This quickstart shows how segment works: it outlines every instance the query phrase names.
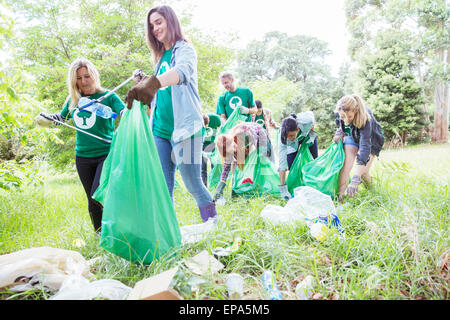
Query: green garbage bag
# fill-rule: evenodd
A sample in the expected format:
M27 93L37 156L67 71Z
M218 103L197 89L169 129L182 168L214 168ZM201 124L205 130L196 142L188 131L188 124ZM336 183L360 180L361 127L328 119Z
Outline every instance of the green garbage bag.
M302 173L302 169L305 165L313 160L313 158L309 149L308 144L305 140L301 145L299 150L297 153L296 157L293 162L289 171L288 176L285 182L288 187L288 191L293 194L295 188L304 185Z
M334 143L329 147L325 151L322 155L303 166L302 170L304 186L309 186L325 194L329 195L334 199L338 192L340 171L344 164L345 156L341 140L338 144Z
M212 153L210 158L213 165L214 166L208 175L208 181L210 189L216 187L220 180L221 175L222 171L222 159L216 147ZM220 129L218 135L227 133L236 125L246 120L248 116L240 114L239 110L237 107L232 113L225 123ZM216 143L216 140L213 142Z
M141 105L139 101L134 101L132 109L124 112L119 126L113 136L110 152L104 163L99 186L93 196L95 200L99 201L103 206L102 228L100 246L113 253L130 261L148 264L173 248L181 244L181 234L176 215L165 180L146 111L146 106Z
M279 184L280 183L278 171L272 161L268 158L260 154L260 148L258 148L250 153L245 162L242 171L237 166L234 175L232 191L233 195L239 195L247 197L266 195L271 195L280 197Z

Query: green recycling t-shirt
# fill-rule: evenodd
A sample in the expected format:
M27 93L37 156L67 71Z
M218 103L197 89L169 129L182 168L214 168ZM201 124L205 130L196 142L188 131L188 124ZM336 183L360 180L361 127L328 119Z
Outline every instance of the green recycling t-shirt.
M264 120L264 116L262 112L260 115L256 115L255 118L255 122L261 124L263 124L261 125L265 128L263 129L266 129L265 121Z
M170 140L174 129L174 119L172 99L171 90L171 86L159 89L156 96L156 102L154 114L153 119L153 134L162 138ZM170 70L170 63L172 55L172 48L165 51L161 59L161 63L158 71L157 72L156 76L162 75Z
M239 106L244 106L248 108L254 107L255 105L253 94L250 89L238 87L234 92L225 91L219 98L216 108L216 112L218 115L225 114L228 119L231 114L235 109L241 107ZM251 122L251 116L252 115L248 114L246 122Z
M76 109L71 114L69 111L70 99L69 99L60 113L62 117L68 119L73 118L75 127L107 140L112 140L115 124L115 119L111 118L107 119L98 116L94 113ZM110 144L101 140L79 131L76 132L76 143L75 150L76 156L89 158L101 156L108 154L110 149ZM108 106L116 113L119 115L120 111L125 108L125 105L119 97L114 93L112 93L101 102L101 104ZM107 94L109 91L98 93L86 97L90 99L97 99Z
M209 123L207 129L207 133L204 140L204 146L206 146L214 142L215 139L217 134L218 129L221 125L221 121L220 117L216 114L212 113L208 113L209 119Z

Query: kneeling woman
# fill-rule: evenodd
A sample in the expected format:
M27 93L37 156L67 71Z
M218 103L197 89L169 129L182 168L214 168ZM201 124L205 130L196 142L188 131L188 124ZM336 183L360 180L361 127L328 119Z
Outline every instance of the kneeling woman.
M297 114L291 114L282 121L279 146L279 166L278 170L280 175L280 192L283 199L288 200L292 197L285 182L286 178L286 171L290 169L296 157L302 143L307 143L312 156L315 159L318 155L318 148L317 135L314 131L314 127L315 121L313 111L308 111Z
M366 182L370 182L370 176L369 171L376 155L378 157L384 143L384 139L380 125L375 118L371 110L365 107L361 99L357 94L343 96L337 103L335 112L337 116L336 122L339 128L335 134L334 141L342 140L344 145L345 159L344 164L341 170L339 180L339 194L341 198L344 194L352 197L357 193L359 185L363 178ZM354 164L356 157L356 166L350 184L348 185L349 176Z
M223 160L223 168L220 181L214 194L214 200L222 197L224 188L225 188L227 179L233 164L238 166L242 171L246 160L250 153L259 148L261 152L261 156L269 157L268 152L268 146L269 138L265 129L259 124L252 122L243 122L235 126L226 134L219 135L217 138L217 148Z

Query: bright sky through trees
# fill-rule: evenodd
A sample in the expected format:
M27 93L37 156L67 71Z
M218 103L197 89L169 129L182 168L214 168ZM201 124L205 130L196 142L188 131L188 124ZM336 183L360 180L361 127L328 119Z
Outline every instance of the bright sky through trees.
M339 66L347 59L347 44L349 37L345 25L344 0L235 0L220 1L216 0L191 0L190 4L195 4L191 11L193 24L201 29L209 31L234 32L238 33L240 40L234 46L243 49L250 40L261 40L263 35L267 32L277 30L291 35L300 34L310 35L327 42L332 53L327 59L327 63L332 67L333 73L337 73Z

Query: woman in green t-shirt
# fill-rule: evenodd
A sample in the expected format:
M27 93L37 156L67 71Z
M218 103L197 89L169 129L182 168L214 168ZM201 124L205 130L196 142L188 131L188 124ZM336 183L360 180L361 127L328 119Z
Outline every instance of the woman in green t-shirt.
M91 198L98 186L103 164L110 150L110 143L106 142L112 140L115 123L113 118L104 118L95 114L97 113L78 109L79 105L85 105L80 99L84 97L92 100L97 99L108 94L108 91L101 87L99 73L95 66L89 61L85 59L77 59L71 65L69 69L67 82L69 94L61 112L52 115L40 114L46 119L57 120L53 123L64 122L71 117L74 121L75 127L82 130L76 133L75 161L78 174L88 198L88 208L93 225L96 232L100 233L103 209L100 203ZM125 109L125 105L115 93L110 93L100 104L110 107L114 113L121 114ZM81 132L83 131L90 133L91 135Z

